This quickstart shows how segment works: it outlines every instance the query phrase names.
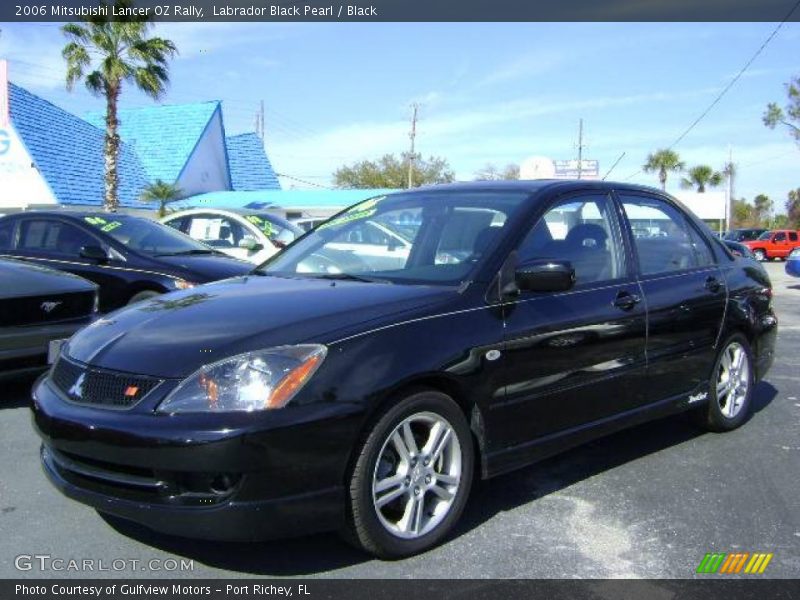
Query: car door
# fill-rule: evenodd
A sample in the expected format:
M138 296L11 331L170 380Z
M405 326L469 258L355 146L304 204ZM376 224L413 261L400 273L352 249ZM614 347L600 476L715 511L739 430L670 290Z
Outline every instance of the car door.
M121 262L114 257L122 258L118 252L112 251L107 243L83 228L65 219L26 217L19 220L19 232L14 253L19 258L78 275L96 283L99 287L99 309L104 312L117 307L127 301L128 275ZM98 246L108 252L110 257L109 261L101 264L97 260L81 257L81 248L87 246Z
M553 293L521 292L519 297L505 305L505 334L504 399L497 409L503 412L503 425L512 446L547 436L558 435L637 407L643 400L641 393L630 384L645 371L646 316L640 288L629 266L630 261L620 226L619 213L612 197L606 193L593 191L564 197L555 201L532 227L518 248L519 264L547 258L569 260L575 269L575 286L567 292Z
M633 243L640 283L648 311L648 367L645 380L640 383L651 391L649 400L653 402L691 393L698 387L706 384L715 358L715 348L721 328L727 299L727 291L724 278L705 237L677 205L663 197L620 191L619 198L631 230L647 231L646 235L634 235Z

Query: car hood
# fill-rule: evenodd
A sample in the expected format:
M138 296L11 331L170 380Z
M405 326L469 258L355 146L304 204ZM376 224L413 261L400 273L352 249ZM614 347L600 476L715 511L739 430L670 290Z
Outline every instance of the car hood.
M0 291L0 297L4 298L36 296L90 291L96 288L94 284L78 276L64 271L60 271L34 264L3 258L0 262L0 280L13 282L13 284Z
M222 279L244 275L250 272L254 268L251 263L220 254L212 254L208 255L188 255L160 256L152 260L168 265L173 269L177 269L185 273L184 277L188 280L197 283L205 283Z
M347 336L395 322L401 318L412 318L454 298L458 293L452 288L325 280L321 279L250 276L231 279L157 297L107 315L81 331L70 340L67 352L71 358L102 368L169 378L185 377L203 365L241 353L276 346L306 342L330 343Z

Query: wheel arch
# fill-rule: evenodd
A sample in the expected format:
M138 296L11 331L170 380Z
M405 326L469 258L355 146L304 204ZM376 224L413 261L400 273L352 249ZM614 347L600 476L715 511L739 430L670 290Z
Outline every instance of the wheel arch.
M400 399L419 392L432 391L443 393L450 397L461 410L471 431L474 450L476 474L482 478L487 477L486 445L484 421L478 405L472 400L461 382L450 376L440 373L425 373L397 383L383 391L376 401L372 402L358 433L358 443L351 449L344 477L349 477L357 459L359 450L374 425L389 408Z

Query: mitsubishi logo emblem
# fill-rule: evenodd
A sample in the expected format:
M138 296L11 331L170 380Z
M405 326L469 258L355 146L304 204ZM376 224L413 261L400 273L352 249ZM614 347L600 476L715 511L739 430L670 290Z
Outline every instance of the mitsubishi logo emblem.
M40 307L44 312L49 313L62 303L61 301L46 301L41 303Z
M78 378L68 391L68 395L77 399L83 399L83 385L85 378L86 374L82 372Z

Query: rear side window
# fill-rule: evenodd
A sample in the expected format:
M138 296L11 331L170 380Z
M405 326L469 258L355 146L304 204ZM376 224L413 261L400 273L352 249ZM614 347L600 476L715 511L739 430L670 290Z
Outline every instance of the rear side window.
M663 200L652 197L625 195L619 195L632 230L639 261L640 272L644 275L675 272L705 266L714 262L707 245L702 238L687 222L686 218L679 210Z
M0 217L0 252L2 252L10 250L12 245L12 239L14 228L14 222L8 219L4 220Z
M786 233L784 232L780 232L775 235L773 242L774 241L776 242L781 241L785 241L786 239Z
M796 232L789 232L789 241L795 242L798 240L798 236Z

